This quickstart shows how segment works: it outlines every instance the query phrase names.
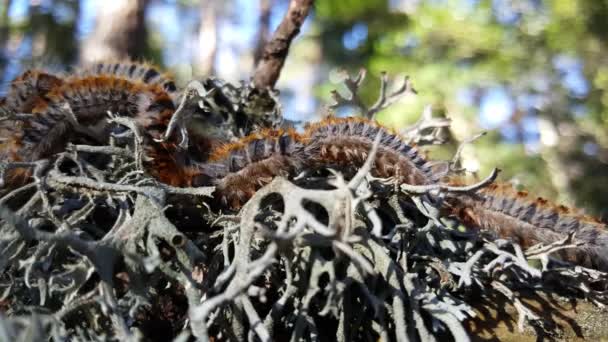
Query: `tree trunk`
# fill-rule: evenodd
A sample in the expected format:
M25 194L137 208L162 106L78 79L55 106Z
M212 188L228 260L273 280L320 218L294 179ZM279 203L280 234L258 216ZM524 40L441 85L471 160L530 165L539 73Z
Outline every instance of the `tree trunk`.
M105 61L119 59L135 59L142 58L147 48L147 31L145 23L145 13L150 0L129 0L127 1L109 1L100 6L95 28L91 35L86 39L81 49L81 62L88 63L103 60Z
M217 1L211 0L201 2L201 11L200 16L201 20L199 28L198 60L194 63L196 68L196 74L207 76L214 73L215 60L217 51L218 30L217 29L218 5Z

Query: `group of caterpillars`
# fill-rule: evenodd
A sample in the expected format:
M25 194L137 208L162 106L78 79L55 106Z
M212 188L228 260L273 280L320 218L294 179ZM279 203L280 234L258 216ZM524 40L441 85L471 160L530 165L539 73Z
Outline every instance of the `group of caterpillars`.
M292 177L305 170L332 168L351 173L363 165L376 137L380 134L380 143L373 165L371 175L413 185L425 185L440 182L445 174L436 170L433 162L426 161L405 138L371 120L359 118L328 118L320 122L308 125L302 133L278 127L276 120L277 104L270 103L263 116L255 116L255 108L246 110L237 108L243 96L250 96L256 92L247 86L231 87L211 78L201 83L209 89L218 90L208 105L188 104L184 101L187 91L178 88L173 80L150 65L131 62L113 63L100 63L85 67L68 76L60 77L43 71L29 70L14 80L0 103L0 157L2 162L30 162L51 157L64 150L68 142L85 142L91 144L106 144L116 126L111 123L108 113L133 118L144 134L145 171L160 181L175 186L215 186L216 200L227 209L237 210L261 187L278 175ZM586 243L579 248L562 252L560 258L608 272L608 233L602 223L560 206L555 206L540 198L535 199L504 184L493 184L474 193L451 195L444 199L445 214L456 218L467 227L489 230L504 238L515 240L525 247L541 242L550 243L565 238L571 231L576 231L575 238ZM189 145L182 147L178 134L164 136L179 106L187 109ZM11 168L4 176L5 187L17 186L30 179L28 168ZM244 134L240 139L235 131Z

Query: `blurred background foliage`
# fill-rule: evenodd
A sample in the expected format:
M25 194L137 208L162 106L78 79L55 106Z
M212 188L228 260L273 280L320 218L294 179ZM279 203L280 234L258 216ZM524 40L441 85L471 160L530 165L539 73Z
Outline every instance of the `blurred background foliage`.
M277 87L282 91L287 119L314 120L325 114L330 90L336 87L343 68L352 73L362 67L368 69L368 80L363 96L372 103L377 95L380 72L386 70L391 76L410 75L419 94L406 98L379 116L385 124L398 128L415 121L426 105L432 105L434 115L449 117L454 121L449 134L451 142L447 147L430 149L433 156L448 157L458 142L486 129L490 133L465 149L463 165L483 177L495 165L503 170L502 179L525 185L532 193L555 199L561 203L581 207L605 220L608 216L608 32L608 0L342 0L338 1L319 1L293 46ZM278 25L288 5L288 0L227 0L207 1L185 0L128 0L122 1L66 0L2 0L0 31L2 83L3 88L24 69L43 66L54 71L69 71L71 66L85 61L131 58L153 61L171 71L182 84L191 78L214 74L232 81L249 78L259 55L260 47Z

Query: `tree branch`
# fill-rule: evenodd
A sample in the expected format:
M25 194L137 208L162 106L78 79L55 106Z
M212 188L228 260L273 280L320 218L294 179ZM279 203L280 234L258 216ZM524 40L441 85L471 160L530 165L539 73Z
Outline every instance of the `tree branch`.
M300 29L313 4L314 0L291 0L286 14L273 35L270 41L266 43L260 60L253 77L253 81L256 88L264 89L265 88L273 88L278 79L288 53L291 42L300 31Z

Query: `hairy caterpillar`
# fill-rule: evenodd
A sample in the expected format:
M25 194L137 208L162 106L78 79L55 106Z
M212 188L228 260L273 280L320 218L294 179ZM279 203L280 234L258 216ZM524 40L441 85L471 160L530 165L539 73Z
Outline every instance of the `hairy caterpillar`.
M14 133L9 135L14 143L8 148L15 160L34 160L46 157L62 149L70 128L76 129L82 127L90 128L89 133L95 139L103 139L107 132L107 115L108 111L119 115L133 117L144 127L152 127L155 121L161 120L163 111L173 110L173 104L171 100L163 90L157 86L152 86L115 77L96 76L92 77L68 79L58 86L49 91L44 97L38 97L32 106L31 115L28 119L17 122L17 129L3 125L5 129L13 129Z
M353 172L364 163L371 148L377 133L381 135L379 148L372 171L372 175L383 178L391 177L402 183L417 185L434 183L443 176L444 172L433 166L437 163L428 162L421 156L416 147L409 143L400 135L380 125L374 121L355 117L346 118L329 118L309 126L299 139L304 146L303 157L311 166L320 167L339 167L343 170L350 168Z
M70 77L55 84L51 89L29 86L30 91L24 94L28 101L27 116L13 119L9 118L0 122L0 135L3 139L0 149L0 158L9 161L33 161L45 158L64 149L67 142L84 138L99 143L105 143L111 131L108 119L108 112L123 116L133 117L139 125L146 128L146 133L152 137L159 137L174 110L174 105L170 97L160 86L126 79L114 76L90 76L86 77ZM7 174L9 182L28 175L18 168ZM16 102L13 98L8 97L6 103ZM35 90L39 88L45 89L44 93Z
M176 108L176 101L180 96L174 82L150 65L131 62L99 63L82 68L74 75L61 78L36 70L27 71L12 82L6 98L0 100L0 155L3 161L23 162L39 160L62 151L68 142L83 141L90 143L106 143L113 126L109 124L109 114L132 117L142 130L147 141L144 145L150 173L160 180L175 185L191 185L189 179L198 173L188 171L194 161L204 161L210 150L222 141L225 134L214 133L213 127L221 126L221 122L203 123L203 130L199 119L189 127L192 143L187 151L183 151L170 141L155 143L163 135ZM6 176L10 183L16 181L15 185L22 183L30 173L24 169L11 169ZM206 115L203 121L209 121L211 117L224 121L219 115ZM196 113L200 111L198 107L188 109Z
M208 163L202 166L202 172L211 183L216 186L216 196L220 199L222 204L227 205L233 208L238 208L250 198L259 188L268 183L276 176L281 175L286 176L295 174L302 166L303 162L301 153L302 149L299 139L299 135L293 130L265 130L260 133L255 133L236 142L221 146L211 152Z
M202 173L208 175L207 179L212 179L222 203L237 209L258 189L277 175L294 175L305 170L333 167L345 172L353 172L363 165L371 148L376 134L381 134L381 141L372 172L374 176L386 178L392 177L400 182L419 185L432 183L442 176L441 172L437 172L420 155L414 147L408 144L402 137L373 121L360 118L330 118L309 126L301 135L294 131L268 130L248 136L236 142L221 147L211 152L210 162L203 166Z
M446 200L451 213L458 217L465 226L491 231L503 238L509 239L520 244L524 248L539 243L549 244L564 238L571 232L575 232L575 239L584 241L584 245L574 249L568 249L558 252L560 257L565 260L576 264L608 271L608 256L605 251L608 244L608 232L605 225L593 218L582 215L571 209L561 206L554 205L542 198L534 198L524 191L518 191L508 184L492 184L472 194L465 194L451 195Z

